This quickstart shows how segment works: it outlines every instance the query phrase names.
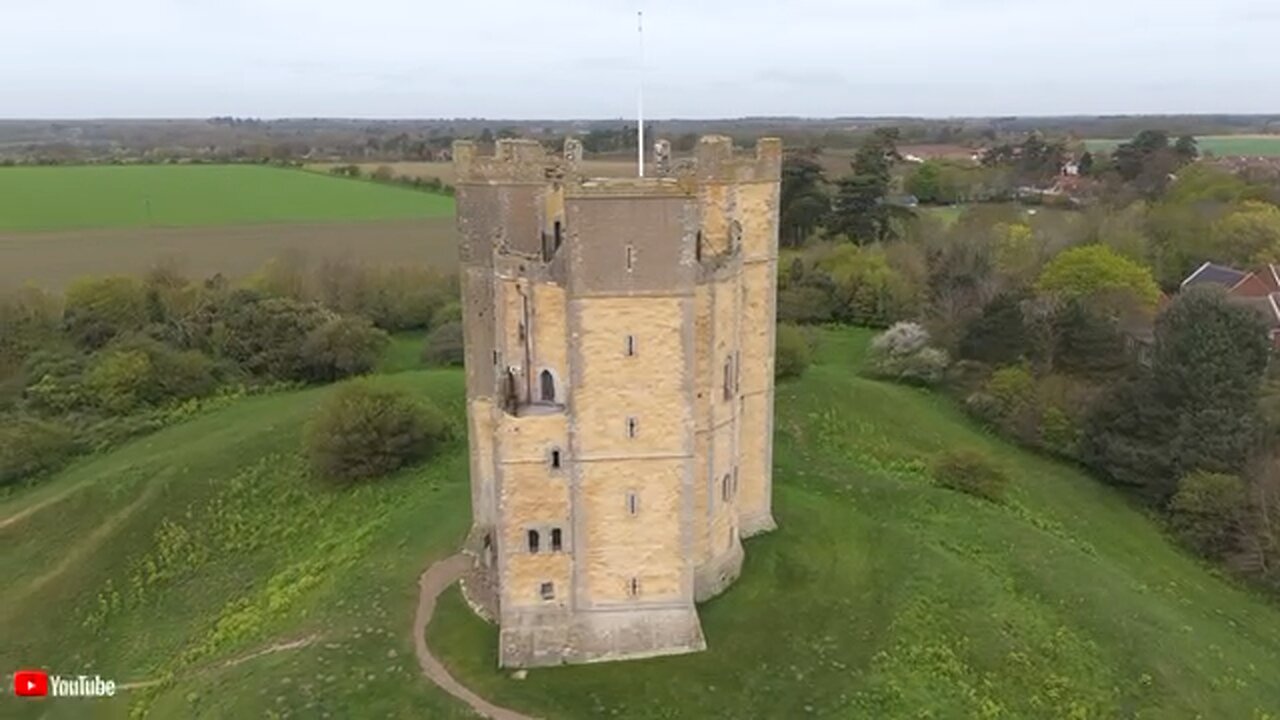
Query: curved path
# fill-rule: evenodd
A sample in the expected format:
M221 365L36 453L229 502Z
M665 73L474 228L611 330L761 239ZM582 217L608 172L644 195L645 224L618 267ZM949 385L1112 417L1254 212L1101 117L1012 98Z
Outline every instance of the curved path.
M470 557L457 553L428 567L419 578L420 594L413 625L413 639L418 662L425 677L449 694L465 703L478 713L493 720L536 720L529 716L491 704L468 689L452 677L441 662L432 654L426 643L425 631L435 608L438 596L447 588L460 579L471 563Z

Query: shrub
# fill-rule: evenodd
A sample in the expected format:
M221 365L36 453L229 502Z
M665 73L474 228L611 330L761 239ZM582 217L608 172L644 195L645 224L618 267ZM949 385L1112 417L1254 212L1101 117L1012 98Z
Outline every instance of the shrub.
M312 468L318 475L336 481L349 483L376 478L428 458L450 437L449 427L443 415L432 406L415 402L403 393L378 389L364 383L353 383L339 388L322 406L307 432L306 447Z
M350 376L368 373L373 369L389 341L388 335L375 327L365 318L345 317L332 319L310 333L303 344L302 352L307 364L306 379L319 382L329 382Z
M307 338L314 330L339 317L316 303L299 301L291 298L258 298L240 293L232 293L226 301L226 306L210 308L215 317L210 330L214 343L223 353L251 374L283 380L302 380L306 378L309 364L302 349Z
M57 414L70 411L92 403L92 399L83 382L84 360L79 354L53 351L37 351L25 362L24 371L27 383L23 391L23 396L31 408L39 412Z
M994 502L1003 501L1009 478L985 456L973 450L960 449L944 452L935 459L932 468L932 475L939 486Z
M451 323L461 323L463 318L463 310L460 302L456 301L450 301L440 307L431 315L430 326L434 328L442 326Z
M101 347L120 333L141 328L147 322L147 308L146 293L142 284L135 279L124 277L88 278L73 283L66 292L64 316L64 324L69 335L75 342L83 347L94 349Z
M900 322L875 338L872 342L867 361L870 372L877 376L913 384L934 385L942 380L948 365L948 358L945 352L929 346L929 333L917 323Z
M71 457L75 450L72 433L61 425L31 418L19 418L0 423L0 488L37 475L57 469Z
M813 286L797 286L779 290L777 300L778 304L777 317L780 322L795 323L820 323L832 321L836 303L828 290Z
M810 363L811 352L809 343L802 329L794 325L788 324L778 324L776 333L775 378L799 377L806 370Z
M113 351L101 353L85 375L85 385L100 407L112 413L127 413L151 399L154 384L155 372L148 356L140 351Z
M428 335L422 357L423 361L428 364L441 366L458 365L464 364L464 352L463 329L461 323L453 322L438 326Z
M1170 504L1171 521L1177 534L1199 553L1212 558L1221 558L1235 549L1248 506L1247 490L1243 481L1237 476L1217 473L1195 472L1182 478Z

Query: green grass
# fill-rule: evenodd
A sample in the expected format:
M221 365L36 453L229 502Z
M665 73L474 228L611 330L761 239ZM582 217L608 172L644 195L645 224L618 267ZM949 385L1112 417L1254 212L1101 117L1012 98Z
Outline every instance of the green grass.
M1070 468L1027 453L979 432L944 399L923 391L865 380L855 374L868 334L825 331L819 361L802 379L778 387L775 504L780 531L748 542L745 575L726 594L700 609L709 652L657 660L533 671L522 681L494 670L497 631L471 616L455 592L444 600L428 635L459 676L485 696L550 718L971 718L984 717L1063 718L1263 718L1280 714L1280 610L1218 578L1168 543L1155 526L1115 493ZM968 446L986 452L1014 478L1006 507L935 487L927 475L928 460L942 449Z
M101 166L0 168L0 232L95 228L117 228L150 226L173 227L263 223L358 221L444 216L453 213L453 198L408 189L329 177L307 172L253 165L191 166Z
M522 681L496 670L496 630L469 613L455 590L445 595L428 635L457 675L489 698L547 718L1057 718L1280 718L1280 610L1223 580L1170 544L1153 523L1114 493L1072 468L1026 453L977 430L941 396L860 378L856 373L869 333L827 330L808 374L778 387L775 505L779 531L748 542L745 574L726 594L700 608L709 652L665 659L533 671ZM326 487L309 478L298 455L302 427L330 388L249 399L78 464L34 489L0 500L0 520L43 501L52 505L0 531L0 666L96 672L123 682L170 677L166 684L96 704L94 717L124 717L131 707L157 718L328 717L461 718L467 713L419 677L409 633L419 571L455 549L469 525L466 451L460 442L430 465L351 491ZM928 461L939 451L957 446L983 450L1014 479L1005 506L934 487ZM436 400L462 423L461 370L411 370L377 380ZM82 718L82 704L21 702L3 694L0 717ZM226 666L225 662L277 643L315 635L315 644ZM405 336L389 354L388 368L405 367L413 340Z
M391 340L376 370L381 373L395 373L423 369L425 365L422 360L422 354L425 344L426 335L421 332L410 331L396 334L392 336Z
M78 464L31 491L0 501L0 519L52 497L62 500L1 531L0 668L43 667L66 673L94 672L122 683L172 678L172 682L150 689L126 691L116 700L95 703L94 717L118 718L147 708L155 718L279 717L286 710L296 717L468 717L457 704L420 679L409 630L416 599L416 578L428 561L453 553L469 525L466 452L461 442L428 466L357 489L341 490L311 479L298 452L305 423L330 388L246 400ZM380 378L378 382L437 400L452 416L463 417L461 372L423 371ZM80 702L29 703L0 692L0 717L80 718L86 710ZM269 646L318 634L310 647L280 652L225 668L225 662Z
M1199 150L1203 153L1211 153L1219 157L1232 156L1280 156L1280 135L1272 136L1247 135L1243 136L1220 135L1218 136L1201 136L1197 138ZM1111 152L1118 145L1127 140L1121 139L1089 139L1084 141L1087 149L1093 152Z

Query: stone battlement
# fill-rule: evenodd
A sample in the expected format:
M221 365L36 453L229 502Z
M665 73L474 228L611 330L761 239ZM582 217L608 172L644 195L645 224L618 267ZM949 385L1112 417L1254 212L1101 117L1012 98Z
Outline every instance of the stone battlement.
M723 136L705 136L700 139L691 162L686 161L665 169L660 161L654 165L655 176L640 178L594 178L581 174L582 145L572 137L566 141L563 155L550 154L541 143L532 140L514 139L497 140L494 155L480 155L473 141L455 141L453 150L456 184L539 184L554 180L564 180L578 195L667 195L690 194L701 183L721 184L766 183L778 182L781 173L782 143L777 137L758 140L753 154L736 152L730 138Z

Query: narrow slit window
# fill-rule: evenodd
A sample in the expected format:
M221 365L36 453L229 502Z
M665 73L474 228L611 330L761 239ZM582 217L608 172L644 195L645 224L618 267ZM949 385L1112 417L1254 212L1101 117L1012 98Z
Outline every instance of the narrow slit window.
M635 356L636 352L636 343L634 335L627 335L625 342L625 353L627 357Z
M637 597L639 594L639 582L638 578L634 577L630 579L628 586L628 593L630 597Z
M735 497L738 493L739 483L738 468L734 466L732 473L731 491L731 495Z
M542 600L546 601L553 600L555 596L554 591L554 583L550 582L544 582L540 584L539 593Z
M562 530L559 528L553 528L551 531L551 552L561 552L563 547L562 538Z
M638 515L638 495L634 492L627 493L627 510L629 515L634 516Z
M554 238L553 249L557 250L561 247L563 239L563 230L561 221L557 220L554 224Z
M529 530L527 534L529 552L532 554L539 554L540 539L539 532L536 530Z
M551 469L561 469L561 451L557 448L551 450L550 458Z
M550 403L555 402L556 397L554 377L549 370L543 370L540 374L540 385L541 401Z
M703 234L701 230L699 230L696 235L695 242L695 259L700 262L702 260L703 252Z
M634 247L629 244L626 248L626 269L631 272L634 268Z
M733 361L734 371L733 375L734 377L733 383L734 387L734 392L736 393L740 391L740 369L741 365L740 356L740 352L735 352Z
M499 358L499 354L497 350L493 351L493 362L496 367L499 363L500 361Z
M518 325L518 338L521 342L525 341L527 336L526 327L524 323L520 322Z
M723 396L726 401L732 399L732 377L733 367L732 358L726 358L724 366L723 389Z
M629 438L636 438L638 431L638 420L634 417L629 417L627 420L627 433Z
M731 480L731 475L725 474L722 480L722 497L723 501L727 502L730 500Z

